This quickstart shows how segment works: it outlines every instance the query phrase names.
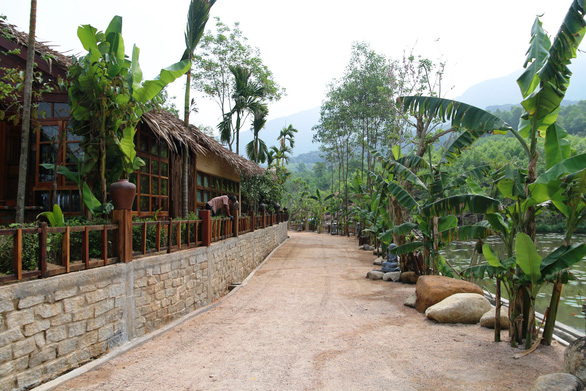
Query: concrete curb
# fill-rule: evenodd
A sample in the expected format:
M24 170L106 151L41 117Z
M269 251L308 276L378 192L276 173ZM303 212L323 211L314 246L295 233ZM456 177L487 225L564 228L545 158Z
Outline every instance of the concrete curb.
M149 334L135 339L115 348L109 353L101 357L71 371L57 378L32 389L34 391L47 391L52 390L57 387L72 379L90 371L99 368L111 360L135 348L136 348L199 315L207 312L216 307L236 293L241 287L245 286L252 277L272 256L276 251L291 238L287 235L287 239L274 249L244 280L241 284L236 286L227 294L223 297L208 305L192 312L176 320Z

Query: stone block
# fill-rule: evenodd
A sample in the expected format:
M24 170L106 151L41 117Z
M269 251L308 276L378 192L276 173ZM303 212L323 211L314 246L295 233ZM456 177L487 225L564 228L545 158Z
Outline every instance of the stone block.
M76 350L77 346L77 339L73 338L71 339L64 340L58 343L57 348L57 352L59 357L61 357L69 354Z
M0 364L2 364L7 361L12 359L12 346L9 345L1 348L0 349Z
M102 290L98 290L91 292L90 292L85 295L87 303L90 304L96 303L104 300L108 298L109 298L109 293L107 289L100 289Z
M101 342L109 340L114 334L114 329L112 325L108 324L98 330L98 342Z
M61 341L67 338L67 326L65 325L64 325L56 327L52 327L47 330L45 334L47 342L52 343Z
M58 315L50 319L51 325L51 327L59 326L67 324L71 322L73 318L73 314L69 313L63 313L65 314Z
M115 308L115 303L114 299L110 298L111 299L104 300L98 303L94 306L94 314L96 317L105 313Z
M0 347L3 347L20 340L24 338L24 336L21 331L22 330L18 327L7 330L7 331L0 333Z
M54 300L56 301L60 301L64 299L69 298L74 296L78 293L79 289L77 286L68 289L60 290L59 290L54 293Z
M63 304L64 312L68 313L77 311L78 310L85 307L86 306L86 302L85 297L81 296L77 296L79 297L74 297L66 299L63 300Z
M49 346L42 350L31 354L29 361L29 367L33 368L43 363L51 360L56 358L57 356L56 350L54 346Z
M43 304L39 306L35 307L35 314L45 319L53 317L63 313L63 302L57 302L52 304Z
M28 296L19 300L18 305L18 309L22 309L29 308L42 303L46 300L44 295L31 295L33 296Z
M107 316L103 315L92 319L87 320L87 326L86 331L90 331L103 327L106 323L106 317Z
M93 307L85 306L72 314L72 322L76 322L93 318L94 316L94 309Z
M36 344L34 338L28 338L23 340L18 341L13 344L13 355L14 359L25 356L31 353L37 349Z
M79 338L79 340L78 347L82 349L93 344L98 342L98 332L99 331L96 330L89 332Z
M6 315L6 325L8 329L19 327L32 323L34 320L34 309L29 309L11 312Z
M37 348L42 349L47 343L45 336L45 333L38 333L33 336L34 337Z
M31 336L40 332L47 330L50 326L50 320L46 319L42 319L44 320L37 320L34 322L30 324L25 325L24 328L24 332L23 332L26 337Z
M416 308L418 311L423 313L429 307L456 293L476 293L483 296L482 290L478 285L465 281L442 276L420 276L417 281L416 288L417 299L416 304Z
M78 336L83 335L86 331L87 325L87 321L83 320L85 321L75 322L68 326L68 336L69 338Z
M16 377L17 379L17 387L21 389L30 388L37 385L41 383L42 375L42 368L35 368L30 370L19 373Z

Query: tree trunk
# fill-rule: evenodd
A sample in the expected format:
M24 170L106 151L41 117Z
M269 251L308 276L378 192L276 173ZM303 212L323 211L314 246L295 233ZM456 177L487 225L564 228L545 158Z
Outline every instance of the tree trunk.
M35 44L36 26L36 18L37 0L31 0L31 4L28 45L23 98L24 96L22 119L21 145L17 194L17 203L15 219L16 223L24 223L24 215L26 192L26 188L28 169L28 160L30 132L32 96L32 83L34 67Z
M548 346L551 345L552 338L560 300L562 292L563 285L560 281L555 281L553 289L549 309L546 320L543 333L543 343Z

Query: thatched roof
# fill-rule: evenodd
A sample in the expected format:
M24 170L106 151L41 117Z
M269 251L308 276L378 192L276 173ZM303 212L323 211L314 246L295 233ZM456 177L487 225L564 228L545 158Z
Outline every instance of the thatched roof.
M37 40L35 43L35 52L47 60L45 60L49 65L49 69L53 64L65 70L71 65L71 58L63 53L53 49L54 45L50 45L46 42L41 42ZM28 46L28 33L19 31L16 26L5 22L4 20L0 19L0 35L16 44L16 45L26 47Z
M155 135L166 142L173 151L178 152L178 149L187 145L193 153L205 155L209 154L216 155L227 164L235 169L238 174L252 176L263 174L265 170L256 164L229 150L212 138L206 135L193 125L186 127L182 120L167 111L151 111L143 116L143 121L148 125Z

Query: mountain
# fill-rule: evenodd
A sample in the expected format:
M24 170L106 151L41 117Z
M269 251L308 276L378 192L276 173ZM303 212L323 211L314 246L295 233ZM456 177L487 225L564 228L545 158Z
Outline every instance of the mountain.
M504 109L513 105L520 105L522 98L516 80L523 71L519 70L503 77L484 81L469 88L460 96L455 99L481 108L494 110L498 108ZM298 131L295 137L295 145L292 156L301 158L301 155L313 152L318 150L318 144L313 143L313 134L312 127L319 123L320 108L316 107L305 111L268 121L265 127L261 132L261 137L269 147L277 144L277 139L282 128L292 124ZM567 104L586 99L586 72L580 71L586 68L586 56L580 54L569 67L574 72L568 89L563 104ZM246 144L252 140L252 130L247 130L240 133L240 146L241 152L244 156ZM303 162L303 159L299 159L296 163ZM310 159L314 159L313 154Z
M523 70L518 70L506 76L499 78L484 81L473 86L468 89L460 96L455 99L481 108L486 108L489 106L498 106L507 104L520 105L522 98L519 87L516 82L517 78L522 74ZM570 84L565 96L565 101L577 101L586 99L586 72L582 71L586 68L586 56L579 54L568 67L575 72L570 79Z
M266 144L269 148L274 145L278 145L277 139L282 128L291 124L298 132L295 136L295 143L292 156L294 156L318 150L318 144L313 143L313 134L312 127L318 124L320 116L320 107L312 108L298 113L268 121L263 129L260 133L260 137ZM245 145L252 141L253 135L252 129L240 132L240 148L241 154L245 155Z

